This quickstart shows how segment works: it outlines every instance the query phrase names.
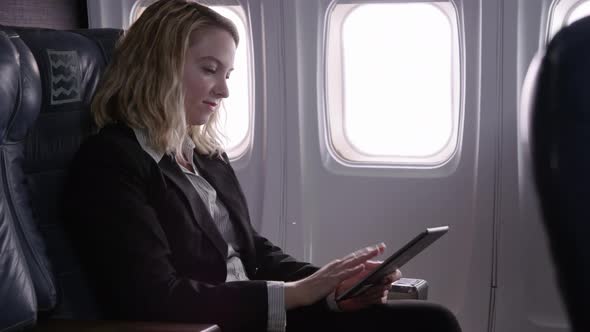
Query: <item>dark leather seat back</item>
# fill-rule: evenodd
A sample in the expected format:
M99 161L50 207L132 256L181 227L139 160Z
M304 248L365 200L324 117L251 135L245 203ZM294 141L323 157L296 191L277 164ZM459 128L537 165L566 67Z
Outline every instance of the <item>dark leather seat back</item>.
M0 117L0 127L4 129L2 147L5 156L2 169L3 179L7 179L10 195L6 198L13 211L13 224L18 233L20 246L25 256L37 299L38 309L53 317L66 318L98 318L99 314L69 237L65 231L61 215L61 197L68 166L83 139L93 132L89 110L89 106L100 77L108 62L116 41L120 34L119 30L107 29L76 31L60 31L40 29L0 27L9 41L6 47L16 49L11 59L0 58L0 86L6 80L17 82L13 90L17 95L12 107L3 107ZM15 63L17 73L7 77L4 61ZM4 46L0 46L0 55L5 53Z
M529 107L523 107L524 117L522 132L530 139L530 160L539 197L544 224L549 241L561 290L564 297L574 331L590 331L590 316L586 312L590 305L590 222L590 17L574 23L560 31L553 39L540 59L531 66L523 92L523 102L531 98Z
M19 94L19 87L26 89L32 86L39 88L40 84L32 78L23 80L27 73L23 73L19 64L30 61L30 58L19 57L19 51L4 32L0 31L0 156L2 175L0 179L2 190L0 197L0 331L18 330L31 325L35 322L37 304L33 285L25 258L18 237L15 218L18 218L11 198L14 194L14 178L9 177L6 171L6 166L13 157L13 134L12 127L15 120L13 110L18 105L31 111L39 108L39 100L33 97L28 99Z

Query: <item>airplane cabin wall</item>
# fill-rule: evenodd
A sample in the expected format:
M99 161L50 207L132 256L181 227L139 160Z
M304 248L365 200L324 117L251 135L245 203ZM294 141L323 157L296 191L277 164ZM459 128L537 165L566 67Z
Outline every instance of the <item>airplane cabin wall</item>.
M452 159L452 167L446 172L426 172L395 169L339 172L330 166L330 159L321 125L325 104L323 65L326 13L331 4L331 0L239 0L251 31L254 95L254 132L252 149L242 158L233 162L247 197L253 224L261 233L296 257L321 265L360 247L384 241L388 246L385 257L425 227L447 224L452 227L449 233L402 269L405 276L427 279L430 286L429 299L444 304L456 313L465 332L496 331L500 332L567 331L567 325L553 275L553 270L540 221L531 183L524 180L529 173L518 173L517 123L520 88L530 61L542 43L550 0L455 0L462 43L462 111L459 151ZM116 4L106 1L88 0L90 27L125 27L133 1L129 0Z
M83 1L73 0L2 0L0 14L0 24L11 26L36 27L59 29L80 29L88 27L86 6Z

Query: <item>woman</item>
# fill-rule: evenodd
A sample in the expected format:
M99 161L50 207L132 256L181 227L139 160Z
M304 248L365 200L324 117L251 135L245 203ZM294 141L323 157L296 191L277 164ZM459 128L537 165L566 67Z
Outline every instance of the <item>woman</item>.
M445 310L432 305L374 308L373 304L385 303L389 284L400 277L399 270L359 297L335 303L334 295L352 285L380 263L368 260L383 252L384 244L363 249L319 268L292 258L257 233L250 224L246 201L227 157L220 146L215 125L219 103L229 95L227 80L231 73L239 37L232 23L208 8L186 0L165 0L151 4L120 41L92 103L92 115L101 132L85 141L74 160L66 193L66 211L71 228L81 240L79 245L105 311L111 318L216 323L225 331L276 331L314 328L323 322L326 326L379 323L391 320L397 325L405 317L426 313L456 325L454 318ZM309 324L311 316L323 320ZM353 315L337 311L356 311Z

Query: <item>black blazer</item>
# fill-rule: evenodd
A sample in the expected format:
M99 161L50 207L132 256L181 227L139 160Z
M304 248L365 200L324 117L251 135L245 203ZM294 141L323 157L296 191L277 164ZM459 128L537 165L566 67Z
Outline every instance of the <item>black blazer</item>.
M120 319L165 320L216 323L225 331L238 330L265 330L267 318L267 290L265 280L295 281L311 274L318 269L307 263L298 262L258 234L251 225L245 197L227 158L211 157L195 153L194 160L199 172L215 189L227 208L236 230L241 236L239 251L250 281L225 283L227 246L203 202L179 167L170 156L166 156L157 164L141 147L131 129L121 125L112 125L104 128L96 135L90 137L81 147L73 161L65 194L65 213L69 228L81 253L84 266L94 283L99 301L108 316Z

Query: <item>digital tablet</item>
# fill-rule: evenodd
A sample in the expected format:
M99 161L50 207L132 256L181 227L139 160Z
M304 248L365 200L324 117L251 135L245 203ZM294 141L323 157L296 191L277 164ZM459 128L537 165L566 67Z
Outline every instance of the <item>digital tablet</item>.
M440 226L442 227L428 228L413 239L389 257L377 268L371 273L361 280L356 284L336 297L336 301L338 301L354 297L362 293L369 288L374 285L380 284L385 276L389 275L402 266L427 247L443 235L449 230L449 226Z

